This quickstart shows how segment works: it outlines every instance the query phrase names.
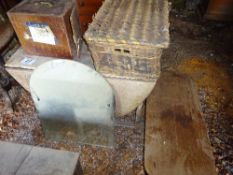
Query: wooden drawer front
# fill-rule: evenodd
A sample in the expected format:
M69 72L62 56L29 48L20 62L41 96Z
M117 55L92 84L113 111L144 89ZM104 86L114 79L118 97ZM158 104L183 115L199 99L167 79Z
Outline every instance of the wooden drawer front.
M88 24L92 22L92 16L88 15L90 16L87 15L85 16L80 16L81 33L82 32L83 33L87 30L88 26Z
M77 3L79 7L90 6L101 6L103 1L104 0L77 0Z
M92 16L93 15L98 11L99 7L97 6L87 6L79 8L79 12L80 16L84 15L88 15Z
M78 8L80 21L81 29L82 34L87 30L88 26L88 24L92 22L92 16L98 11L102 4L103 0L77 0L77 4Z

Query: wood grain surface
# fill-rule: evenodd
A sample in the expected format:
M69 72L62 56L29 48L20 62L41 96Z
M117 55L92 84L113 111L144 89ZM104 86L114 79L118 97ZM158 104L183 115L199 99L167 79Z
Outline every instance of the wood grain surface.
M216 174L212 150L207 135L206 127L202 118L201 111L197 91L191 79L185 75L171 72L164 72L160 77L155 88L149 97L147 102L146 125L145 152L145 167L148 174L153 175L212 175Z
M26 53L33 55L53 57L64 58L70 59L74 56L75 52L75 47L73 39L73 34L71 25L70 21L70 17L73 6L71 2L64 0L60 0L55 3L49 1L45 3L40 4L37 0L31 1L23 1L10 10L8 13L9 18L12 24L22 46ZM51 45L51 40L52 39L48 39L44 42L37 41L33 36L31 29L30 29L32 24L40 26L32 28L37 31L41 31L41 28L47 29L46 32L39 32L45 35L52 35L54 38Z

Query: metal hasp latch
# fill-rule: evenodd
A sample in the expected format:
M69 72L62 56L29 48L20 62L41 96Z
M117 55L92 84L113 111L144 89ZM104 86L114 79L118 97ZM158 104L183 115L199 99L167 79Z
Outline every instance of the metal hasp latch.
M76 142L104 146L113 147L114 143L114 136L113 132L114 128L113 121L115 107L113 90L104 78L94 70L78 62L66 60L54 60L43 64L36 69L33 73L30 80L30 88L32 97L38 111L39 115L46 138L61 141L74 141Z

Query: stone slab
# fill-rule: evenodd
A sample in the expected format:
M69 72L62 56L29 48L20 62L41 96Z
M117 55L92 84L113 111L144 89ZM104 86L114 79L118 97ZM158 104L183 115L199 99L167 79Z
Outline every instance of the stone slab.
M81 172L81 167L79 163L79 154L65 151L61 151L49 149L45 148L33 147L30 153L26 158L23 163L18 170L16 174L17 175L81 175L82 171Z
M3 175L82 175L82 170L79 161L79 153L49 149L47 148L35 147L27 145L9 143L5 142L0 142L0 174Z
M18 145L10 143L2 142L0 142L0 175L15 175L18 169L19 169L23 162L30 152L32 148L31 146Z

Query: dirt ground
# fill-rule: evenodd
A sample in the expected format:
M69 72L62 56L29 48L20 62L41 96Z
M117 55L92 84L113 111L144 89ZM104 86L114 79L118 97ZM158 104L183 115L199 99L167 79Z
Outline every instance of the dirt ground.
M233 50L231 49L233 42L233 25L227 23L206 21L198 19L189 13L182 15L176 11L172 11L171 18L171 43L169 48L165 50L161 59L162 71L167 70L171 70L186 73L192 77L198 88L203 114L203 118L207 125L209 138L214 149L214 153L216 160L216 169L219 175L229 175L233 174ZM84 145L80 145L73 143L61 143L45 140L39 120L36 111L29 93L21 88L11 79L13 85L18 93L17 101L13 106L15 111L0 115L0 139L7 141L53 148L57 149L73 151L81 153L81 164L85 174L107 174L116 175L121 174L134 175L145 175L143 165L144 137L144 121L136 122L134 113L120 119L120 123L126 123L115 127L116 145L114 149L104 148Z

